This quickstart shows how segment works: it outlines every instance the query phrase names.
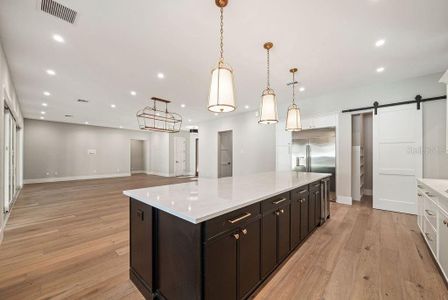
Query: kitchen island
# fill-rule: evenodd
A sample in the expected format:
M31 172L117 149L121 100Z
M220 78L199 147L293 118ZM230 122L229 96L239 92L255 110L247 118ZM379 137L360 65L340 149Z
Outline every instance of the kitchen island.
M328 201L328 181L330 174L293 172L269 172L249 175L215 179L201 179L186 183L124 191L125 195L130 197L130 278L147 300L155 297L164 299L244 299L251 295L285 259L294 250L329 216Z

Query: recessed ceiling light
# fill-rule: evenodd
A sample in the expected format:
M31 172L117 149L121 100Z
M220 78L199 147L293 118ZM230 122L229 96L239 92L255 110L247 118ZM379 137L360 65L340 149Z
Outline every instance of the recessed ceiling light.
M375 46L378 47L382 47L385 43L386 42L385 39L381 39L377 41L376 40Z
M135 91L131 91L130 93L132 96L136 96L137 93Z
M305 87L300 87L299 90L300 92L304 92L305 91Z
M245 105L244 107L245 109L249 109L251 107L249 105Z
M47 74L52 76L56 75L56 72L53 70L50 69L46 70L46 72Z
M85 121L84 124L88 125L90 123L87 121Z
M214 113L215 116L218 116L218 113Z
M124 126L119 126L120 129L124 128L122 127Z
M384 67L380 67L376 69L376 72L381 73L386 69Z
M46 96L50 96L52 94L50 92L46 91L45 91L42 93Z
M45 119L42 115L40 118L41 120Z
M116 105L114 104L109 105L112 107L110 108L116 108Z
M192 120L190 119L188 119L188 122L192 122Z
M47 113L45 111L41 111L41 114L44 115Z
M42 103L42 106L47 107L49 105L46 103Z
M157 76L159 79L162 79L166 76L162 73L158 73Z
M185 104L181 104L181 107L184 108L187 106Z
M54 33L53 38L54 40L60 43L64 43L65 41L64 39L61 35L55 34Z

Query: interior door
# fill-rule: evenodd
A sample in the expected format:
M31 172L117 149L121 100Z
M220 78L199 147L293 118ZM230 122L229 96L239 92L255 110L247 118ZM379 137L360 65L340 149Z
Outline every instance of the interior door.
M184 137L175 137L174 140L175 147L174 151L175 155L174 159L175 161L175 176L185 175L186 165L186 141Z
M232 176L233 171L233 144L232 131L218 132L218 140L219 145L218 154L218 177L228 177Z
M4 149L4 195L3 199L4 203L4 211L5 213L9 211L10 193L10 183L11 185L10 179L11 175L10 174L10 141L11 139L10 134L10 130L11 116L8 110L5 110L4 119L4 142L5 140Z
M417 210L417 202L415 190L416 178L422 176L422 110L417 110L415 104L410 104L391 107L379 108L377 115L373 115L373 207L377 209L416 214Z

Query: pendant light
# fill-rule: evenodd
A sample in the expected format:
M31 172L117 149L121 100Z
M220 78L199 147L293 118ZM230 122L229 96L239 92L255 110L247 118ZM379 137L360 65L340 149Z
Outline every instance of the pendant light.
M294 68L289 71L292 73L292 79L293 79L291 83L288 83L288 85L292 85L293 97L292 101L292 105L288 107L286 122L286 130L289 131L298 131L302 130L301 121L300 111L298 107L295 103L295 85L299 82L295 81L295 73L298 71L297 68Z
M212 70L209 97L209 101L208 110L217 113L234 111L236 109L236 105L234 87L234 77L232 68L224 63L223 50L223 8L228 4L228 0L215 0L215 4L220 8L220 58L216 67Z
M270 60L269 51L273 46L273 42L267 42L263 45L267 52L267 88L263 91L262 96L260 107L260 117L259 124L274 124L278 122L277 105L276 96L274 90L270 88Z

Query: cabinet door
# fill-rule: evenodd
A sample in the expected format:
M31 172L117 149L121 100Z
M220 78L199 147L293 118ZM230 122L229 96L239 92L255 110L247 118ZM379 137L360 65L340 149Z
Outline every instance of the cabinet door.
M240 234L239 245L239 277L238 275L239 289L238 298L240 299L246 296L247 293L260 281L260 232L261 220L257 220L243 227Z
M315 228L316 224L315 218L316 210L316 195L315 191L311 191L313 192L310 192L308 210L308 215L309 213L308 220L308 232L310 232Z
M419 190L417 190L417 220L418 226L423 233L423 220L424 214L423 216L424 211L423 198L424 197L422 192Z
M272 211L265 214L262 219L262 249L261 247L262 255L261 276L264 277L273 270L276 264L276 260L277 254L276 255L277 245L277 218L275 213L276 212Z
M282 207L277 211L277 262L282 261L288 254L290 250L290 205L286 205Z
M233 233L208 242L205 246L204 271L205 289L205 299L237 299L237 240L240 236L239 233Z
M301 236L300 231L300 199L294 199L291 203L290 213L291 215L291 248L295 248L300 242L301 241L300 236Z
M321 219L321 192L322 191L318 190L314 192L315 196L315 208L316 206L315 215L315 225L316 227L320 225Z
M152 275L152 208L148 205L136 200L132 199L130 201L130 267L144 280L148 287L153 288Z
M439 262L442 269L445 274L446 279L448 280L448 216L443 213L439 210L439 225L438 223L439 231Z
M309 208L308 210L309 202L309 197L311 196L307 196L300 199L300 211L301 215L300 222L300 227L301 241L305 239L309 232L308 221Z

